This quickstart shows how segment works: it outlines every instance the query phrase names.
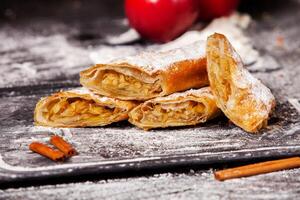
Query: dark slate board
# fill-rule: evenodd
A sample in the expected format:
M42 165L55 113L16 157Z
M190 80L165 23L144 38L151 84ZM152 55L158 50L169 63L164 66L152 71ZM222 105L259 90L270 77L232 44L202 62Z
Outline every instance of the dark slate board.
M88 57L89 50L103 43L103 36L114 33L122 32L124 26L121 20L112 20L108 21L99 19L86 23L84 28L71 24L49 19L38 20L34 21L6 22L1 25L0 39L6 43L0 44L0 66L1 74L7 74L0 77L0 125L1 129L0 148L0 180L1 186L8 183L15 184L21 181L29 183L34 180L47 180L52 177L71 177L92 174L108 174L143 171L184 166L197 166L211 164L236 162L299 155L300 147L300 140L299 129L300 125L299 114L288 102L289 98L300 98L299 86L300 81L297 75L300 71L299 66L299 58L296 49L298 44L291 40L286 39L286 45L295 44L293 49L288 52L290 56L286 57L287 49L279 49L272 43L277 33L270 30L272 26L280 25L287 38L295 38L294 33L298 33L298 27L290 25L284 21L280 22L276 20L268 22L268 26L260 25L260 30L258 34L254 22L248 33L255 43L255 47L265 54L275 57L281 67L272 71L257 71L253 74L258 77L273 90L278 102L276 110L270 121L270 126L257 135L249 134L230 124L225 117L221 117L204 125L185 128L173 128L146 132L135 128L126 122L117 123L103 128L69 129L49 129L34 127L32 117L35 104L40 97L50 94L61 89L78 86L78 72L91 63ZM74 144L80 154L64 163L55 163L29 151L27 146L33 141L47 141L49 136L54 133L61 135ZM100 36L96 27L104 27ZM292 16L295 20L300 18L300 14Z
M1 118L0 123L2 135L1 139L0 184L38 180L66 176L80 176L90 174L109 174L132 171L149 170L182 166L194 166L242 161L299 155L300 151L299 116L289 103L279 104L275 113L270 120L270 127L258 134L249 134L230 124L225 117L220 117L204 125L185 128L173 128L162 130L145 131L137 129L126 122L117 123L106 127L92 128L59 129L36 127L32 125L32 113L36 102L41 95L32 95L28 96L20 96L2 97L0 101ZM58 164L29 151L27 146L33 141L47 141L50 135L55 133L61 135L72 143L80 153L66 162Z

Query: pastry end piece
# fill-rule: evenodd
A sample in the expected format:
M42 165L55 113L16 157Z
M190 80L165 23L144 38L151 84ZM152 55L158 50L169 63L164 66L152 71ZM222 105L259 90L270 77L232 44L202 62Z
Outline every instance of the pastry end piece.
M275 106L275 99L270 90L260 81L253 76L246 70L240 57L228 40L224 35L216 33L208 37L206 49L207 53L207 68L210 85L212 92L216 98L217 105L232 122L246 131L253 133L257 132L262 128L266 126L271 112Z

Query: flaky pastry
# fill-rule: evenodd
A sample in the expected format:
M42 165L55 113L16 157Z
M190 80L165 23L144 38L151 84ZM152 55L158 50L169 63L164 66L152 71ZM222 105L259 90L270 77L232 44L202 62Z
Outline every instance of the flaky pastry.
M182 91L192 88L199 88L208 85L208 80L206 68L205 46L205 42L200 41L180 48L164 52L145 52L138 55L129 57L111 62L107 64L97 64L80 73L80 81L83 86L101 95L127 100L147 100L155 97L168 95L175 92Z
M193 125L204 122L217 116L220 112L215 103L215 99L211 92L209 87L205 87L197 90L192 89L184 92L175 93L165 97L159 97L147 101L133 109L129 114L129 122L137 126L146 130L156 128L160 128L175 126L180 126Z
M234 124L249 132L256 132L260 129L266 126L270 114L275 105L275 99L270 90L257 79L250 74L244 67L240 57L236 52L230 43L224 35L216 33L208 37L206 49L207 57L207 68L211 90L215 96L217 105Z
M127 119L128 117L128 113L132 108L136 106L136 103L130 101L126 101L118 100L112 98L104 97L99 96L92 93L86 89L82 88L72 90L63 92L59 92L52 95L48 97L42 98L37 104L35 109L34 116L35 124L38 125L56 127L78 127L99 126L103 126L115 122Z

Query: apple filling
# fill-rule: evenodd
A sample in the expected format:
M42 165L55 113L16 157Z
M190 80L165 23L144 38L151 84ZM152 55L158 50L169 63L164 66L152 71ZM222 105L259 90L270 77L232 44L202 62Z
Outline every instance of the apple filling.
M98 123L102 121L105 122L109 116L119 112L119 108L111 108L97 104L95 101L76 97L74 98L60 98L50 103L47 107L43 112L44 117L50 121L53 121L57 123L67 124L71 124L74 122L78 123L79 122L83 122L87 124L92 125Z
M160 86L157 81L153 83L149 83L143 82L131 76L126 75L110 70L104 70L106 71L102 73L101 82L101 87L105 90L110 91L110 93L115 93L122 96L133 96L140 97L144 95L148 95L146 96L157 94L161 92L162 90Z
M135 112L131 112L132 119L146 125L148 124L151 125L155 124L161 127L170 125L174 124L178 125L185 124L195 124L202 119L205 112L205 107L202 103L190 100L182 103L165 103L159 104L149 103L144 105L139 109Z
M217 95L223 99L223 101L228 101L229 98L231 94L231 75L230 62L232 62L230 59L226 58L226 55L222 55L222 52L214 51L212 51L212 58L211 71L212 71L211 75L215 81L214 85L216 90Z

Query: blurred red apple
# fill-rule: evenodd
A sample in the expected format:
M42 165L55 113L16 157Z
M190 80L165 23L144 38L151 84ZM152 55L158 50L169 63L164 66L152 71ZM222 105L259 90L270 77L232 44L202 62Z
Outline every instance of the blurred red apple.
M125 11L130 24L141 36L147 39L157 42L166 42L171 40L175 38L187 30L194 22L197 18L198 12L198 8L197 6L198 0L125 0Z
M211 19L223 16L226 16L230 14L237 8L239 4L239 0L198 0L199 14L199 19L202 20L211 20Z

